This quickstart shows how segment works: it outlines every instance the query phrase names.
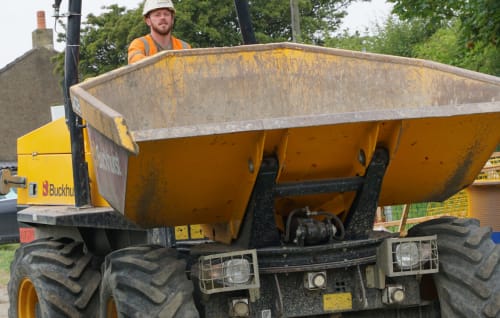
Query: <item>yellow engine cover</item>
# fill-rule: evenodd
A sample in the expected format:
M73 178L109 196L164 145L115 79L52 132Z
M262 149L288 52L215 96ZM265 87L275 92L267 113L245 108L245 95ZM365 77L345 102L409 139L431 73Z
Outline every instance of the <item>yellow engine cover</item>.
M18 188L18 205L75 205L74 197L73 176L70 139L69 133L64 117L41 127L19 138L17 143L18 151L18 175L27 178L27 188ZM89 167L89 174L92 205L98 207L108 206L107 202L99 195L96 183L92 159L90 153L86 152L85 157ZM87 136L85 133L85 149L89 149Z

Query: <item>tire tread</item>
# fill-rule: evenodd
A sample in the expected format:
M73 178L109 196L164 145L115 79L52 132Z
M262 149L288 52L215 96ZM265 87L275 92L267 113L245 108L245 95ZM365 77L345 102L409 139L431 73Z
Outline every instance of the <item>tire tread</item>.
M39 302L41 316L53 318L66 317L97 317L97 298L100 281L100 273L91 267L91 262L87 260L93 256L84 254L83 243L64 238L58 239L49 238L35 241L21 246L16 252L11 267L11 279L8 285L9 295L18 295L19 282L27 277L35 288ZM9 317L17 317L17 298L11 296L10 300Z
M109 254L106 258L103 269L104 275L101 290L101 304L106 304L108 299L113 298L120 317L151 317L194 318L199 317L193 298L193 286L186 276L184 261L178 260L176 256L175 250L153 245L130 247ZM105 312L105 308L101 307L101 315Z
M440 264L440 272L434 275L434 280L438 291L442 317L447 318L461 317L468 318L487 318L500 317L500 267L500 245L495 245L490 237L491 227L480 227L479 221L475 219L462 219L446 217L441 220L434 220L416 225L408 231L409 236L432 235L437 233Z

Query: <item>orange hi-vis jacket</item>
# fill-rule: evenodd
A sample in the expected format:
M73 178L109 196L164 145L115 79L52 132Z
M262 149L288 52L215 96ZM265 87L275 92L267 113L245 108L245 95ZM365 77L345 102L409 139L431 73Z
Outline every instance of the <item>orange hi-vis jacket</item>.
M134 63L148 56L154 55L159 52L159 48L157 46L155 42L150 34L139 38L134 39L131 43L128 49L128 64ZM189 44L183 41L172 36L171 38L172 48L174 50L186 49L190 49L191 47Z

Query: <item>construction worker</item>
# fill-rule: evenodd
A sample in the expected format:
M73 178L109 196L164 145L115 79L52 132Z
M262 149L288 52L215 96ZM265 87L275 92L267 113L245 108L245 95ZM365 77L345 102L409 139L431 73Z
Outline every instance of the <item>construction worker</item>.
M128 64L133 63L164 50L171 50L188 49L192 47L189 44L181 40L176 38L172 35L172 31L174 23L175 13L175 9L171 0L146 0L144 6L143 13L144 21L150 28L150 34L134 39L131 43L128 49Z

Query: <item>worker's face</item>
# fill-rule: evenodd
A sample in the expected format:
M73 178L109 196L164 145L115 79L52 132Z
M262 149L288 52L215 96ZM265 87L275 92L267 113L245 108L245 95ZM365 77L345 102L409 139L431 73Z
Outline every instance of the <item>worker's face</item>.
M166 9L157 9L157 10L150 12L146 18L146 22L149 27L155 32L161 35L166 35L170 34L173 26L174 20L174 15L170 10Z

